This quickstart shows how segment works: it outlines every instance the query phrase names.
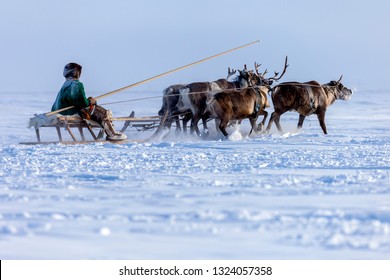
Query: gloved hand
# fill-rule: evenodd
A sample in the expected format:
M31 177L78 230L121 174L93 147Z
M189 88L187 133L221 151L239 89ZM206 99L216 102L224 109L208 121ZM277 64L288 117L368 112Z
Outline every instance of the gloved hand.
M97 103L96 99L92 97L88 97L89 105L92 106L97 104Z

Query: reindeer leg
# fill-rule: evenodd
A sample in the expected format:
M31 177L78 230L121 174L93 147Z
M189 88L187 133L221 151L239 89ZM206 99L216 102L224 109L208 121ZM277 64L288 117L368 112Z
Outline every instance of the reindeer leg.
M227 139L228 136L228 132L227 134L226 128L228 124L228 121L226 120L221 120L220 125L219 123L219 128L220 130Z
M208 130L207 121L207 117L203 116L202 115L202 119L201 117L203 126L203 131L205 135L208 135L209 131Z
M270 121L269 119L268 125L266 129L265 133L269 133L270 130L273 122L274 122L275 114L276 112L275 111L271 114Z
M261 110L259 113L259 115L264 115L264 117L261 123L260 122L257 128L257 131L260 132L262 131L265 125L266 120L268 116L268 112L264 110Z
M176 132L180 132L181 130L180 119L177 115L174 119L175 119L176 127Z
M276 121L274 120L278 119L279 121L280 115L278 112L274 111L271 115L271 117L269 121L268 125L266 129L266 133L269 133L270 130L273 122L275 122L276 125ZM280 125L280 123L278 128L279 130Z
M195 131L198 136L201 136L201 134L199 130L198 124L200 119L201 119L201 116L198 114L197 114L192 118L191 127L192 125L191 130L192 134Z
M166 128L167 127L170 131L172 125L173 119L173 117L169 116L168 117L165 122L164 124Z
M208 118L209 120L209 115L211 114L206 113L204 115L203 113L202 120L203 124L203 128L205 135L208 135L209 133L207 122Z
M257 129L256 131L256 125L257 117L253 118L250 119L251 129L249 133L250 136L251 134L253 131L253 129L256 133Z
M186 133L187 131L187 126L188 122L192 119L192 115L191 113L187 113L183 116L182 123L183 121L182 127L183 125L183 132Z
M325 135L326 133L327 135L327 129L325 123L325 114L326 110L319 110L319 112L317 114L318 119L321 127Z
M184 119L182 120L183 124L182 122L183 133L187 133L187 126L188 120Z
M277 127L278 131L282 134L283 134L283 131L280 124L280 116L278 113L274 119L274 121Z
M222 131L219 127L220 127L221 121L217 116L215 119L215 127L217 130L218 135L220 130L222 133ZM219 128L219 132L218 129L218 127Z
M306 116L305 116L301 114L299 115L299 119L298 123L297 128L300 129L302 128L303 124L304 121Z
M283 131L280 124L280 116L284 113L288 111L287 109L282 109L284 110L275 110L271 115L271 117L266 130L266 133L268 133L271 127L273 121L276 125L278 130L282 135Z
M193 119L191 119L190 126L190 133L193 134L194 132L194 128Z

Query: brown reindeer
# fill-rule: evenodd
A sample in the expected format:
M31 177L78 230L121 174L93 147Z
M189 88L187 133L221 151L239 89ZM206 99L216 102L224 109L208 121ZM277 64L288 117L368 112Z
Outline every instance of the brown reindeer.
M320 85L317 81L312 81L304 83L294 82L290 82L282 83L274 87L271 95L274 107L274 111L272 114L266 130L268 133L274 121L280 133L282 133L282 129L280 125L280 116L287 111L296 110L299 114L298 129L302 127L305 117L312 114L316 114L324 134L328 134L325 123L325 115L327 107L334 103L336 99L349 100L352 94L352 90L347 88L340 82L343 76L342 75L338 81L332 81L326 84Z
M257 86L253 87L250 87L239 90L226 90L216 93L208 103L207 109L211 117L216 118L217 120L217 125L225 137L229 137L226 128L229 122L237 120L239 121L246 118L250 119L251 127L250 135L253 130L256 130L256 121L259 115L259 112L265 108L267 102L265 97L268 91L268 88L264 86Z

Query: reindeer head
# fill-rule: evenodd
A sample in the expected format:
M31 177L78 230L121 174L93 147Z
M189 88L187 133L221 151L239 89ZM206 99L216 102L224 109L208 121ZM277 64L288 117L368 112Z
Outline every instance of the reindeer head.
M237 78L237 82L241 85L239 86L242 87L251 86L252 82L251 83L252 77L252 71L247 70L247 68L245 64L243 70L238 70L239 74Z
M265 77L265 76L268 72L267 68L262 74L259 71L259 67L262 65L255 62L254 64L256 73L257 74L253 73L252 81L253 85L264 86L271 86L273 82L266 78Z
M346 101L350 99L353 92L352 90L346 87L340 82L343 76L342 74L338 81L331 81L326 85L328 86L335 91L334 92L334 93L337 99L346 100Z

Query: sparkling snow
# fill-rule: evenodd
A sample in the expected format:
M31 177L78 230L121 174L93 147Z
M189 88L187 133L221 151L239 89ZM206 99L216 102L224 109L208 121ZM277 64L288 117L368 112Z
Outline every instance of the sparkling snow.
M389 91L357 91L349 102L338 101L328 109L326 119L329 135L323 135L315 115L307 118L301 131L294 130L299 117L295 112L282 115L281 123L286 133L281 135L273 128L270 135L253 135L248 138L249 122L244 120L239 131L231 128L229 140L222 140L210 122L210 135L204 139L189 135L176 135L173 130L164 138L145 143L72 145L20 145L19 142L35 141L35 131L26 127L32 114L46 112L51 106L56 93L0 93L0 253L0 259L386 259L390 258L390 113ZM118 116L127 116L132 107L138 116L156 115L161 103L161 97L138 102L107 105ZM130 139L146 139L151 132L138 132L130 130L126 133ZM56 139L56 130L42 129L42 138L47 141ZM140 97L140 93L129 92L116 97L115 101ZM155 92L144 96L161 96Z

